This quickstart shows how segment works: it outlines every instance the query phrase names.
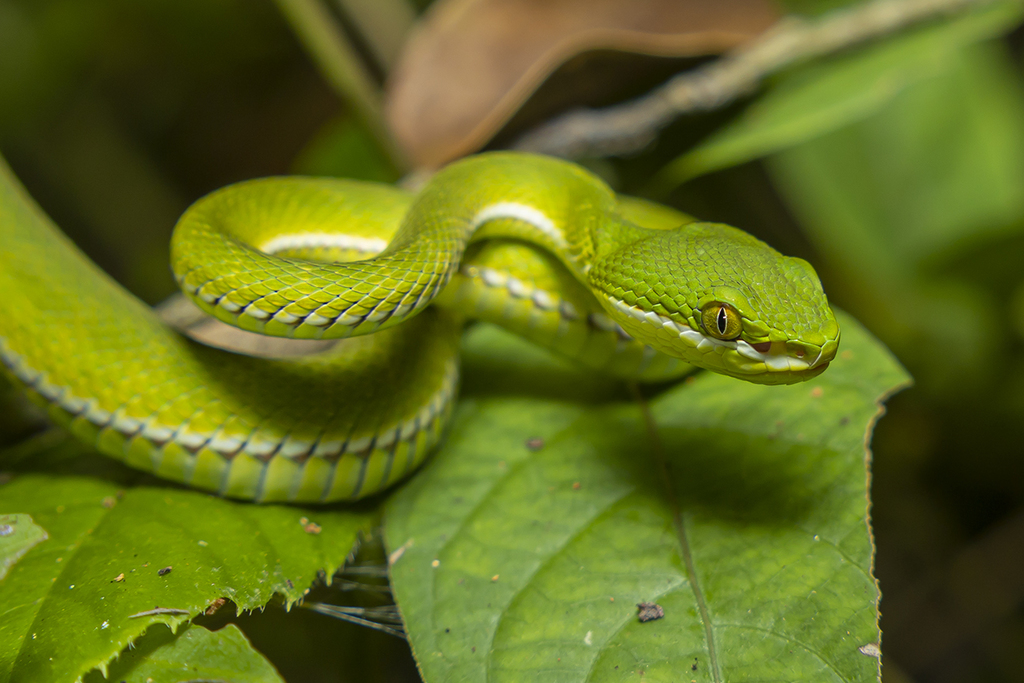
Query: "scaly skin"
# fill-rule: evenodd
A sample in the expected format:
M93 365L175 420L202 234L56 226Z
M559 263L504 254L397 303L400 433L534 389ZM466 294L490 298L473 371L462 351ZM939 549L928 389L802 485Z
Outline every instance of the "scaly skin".
M614 196L599 180L573 164L522 154L490 154L463 160L440 172L415 197L390 187L350 181L287 178L253 181L226 188L199 201L181 218L172 242L172 267L183 289L207 312L231 324L264 334L302 338L351 338L323 356L272 360L235 355L182 338L100 271L54 228L0 165L0 362L59 420L104 452L135 467L222 495L264 501L327 501L358 498L383 489L413 470L437 443L455 395L460 321L468 316L491 320L590 367L625 377L662 380L686 373L690 363L759 383L790 383L819 374L835 354L839 332L814 272L805 262L781 256L745 233L726 226L698 223L661 206ZM743 320L735 339L715 339L700 318L706 306L726 304Z

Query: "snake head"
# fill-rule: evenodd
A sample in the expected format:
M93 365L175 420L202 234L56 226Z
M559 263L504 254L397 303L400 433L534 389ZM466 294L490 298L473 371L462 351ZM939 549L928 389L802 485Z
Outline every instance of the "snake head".
M634 230L639 239L615 246L596 260L586 275L604 308L630 335L660 351L703 368L756 383L789 385L821 374L835 356L841 332L813 267L802 259L784 256L743 231L722 224L692 223L673 230Z

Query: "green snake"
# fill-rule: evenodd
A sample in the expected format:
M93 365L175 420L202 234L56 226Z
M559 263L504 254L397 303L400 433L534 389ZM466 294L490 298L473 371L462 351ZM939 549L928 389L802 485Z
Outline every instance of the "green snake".
M172 329L80 253L46 217L0 164L0 358L7 373L77 436L130 466L223 496L260 501L323 502L361 498L387 488L417 468L442 437L457 392L459 344L463 320L478 319L496 323L585 366L625 378L653 381L678 377L693 365L760 384L795 383L825 370L838 348L839 329L813 268L804 260L783 256L738 228L696 221L652 202L616 196L600 179L572 163L524 154L490 153L458 161L436 173L418 193L352 180L289 177L255 180L227 187L197 201L179 220L171 240L172 269L181 288L203 311L233 326L266 335L304 339L345 339L324 353L293 358L255 358L200 344Z

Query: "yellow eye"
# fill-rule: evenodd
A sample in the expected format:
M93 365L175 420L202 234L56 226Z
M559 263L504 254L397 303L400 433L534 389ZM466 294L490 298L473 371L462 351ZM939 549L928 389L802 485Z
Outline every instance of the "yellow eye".
M707 333L713 337L724 340L731 340L739 337L742 330L742 321L738 312L731 305L714 302L706 305L702 311L702 323Z

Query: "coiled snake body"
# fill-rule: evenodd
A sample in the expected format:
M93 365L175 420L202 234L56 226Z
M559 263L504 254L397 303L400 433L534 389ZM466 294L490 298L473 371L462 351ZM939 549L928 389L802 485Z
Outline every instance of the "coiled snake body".
M695 222L665 207L614 195L601 181L574 164L530 155L496 153L465 159L439 172L415 195L388 186L332 179L270 178L227 187L195 203L178 222L172 241L172 268L182 289L201 309L229 324L266 335L313 339L350 338L324 354L290 359L254 358L204 346L170 329L82 255L27 198L5 168L0 197L0 358L6 370L75 434L133 467L226 496L263 501L329 501L360 498L388 487L415 469L440 439L456 393L461 322L468 317L493 321L588 367L643 380L677 377L691 364L753 382L792 383L820 374L835 355L840 332L813 269L802 260L782 256L746 233L724 225Z

